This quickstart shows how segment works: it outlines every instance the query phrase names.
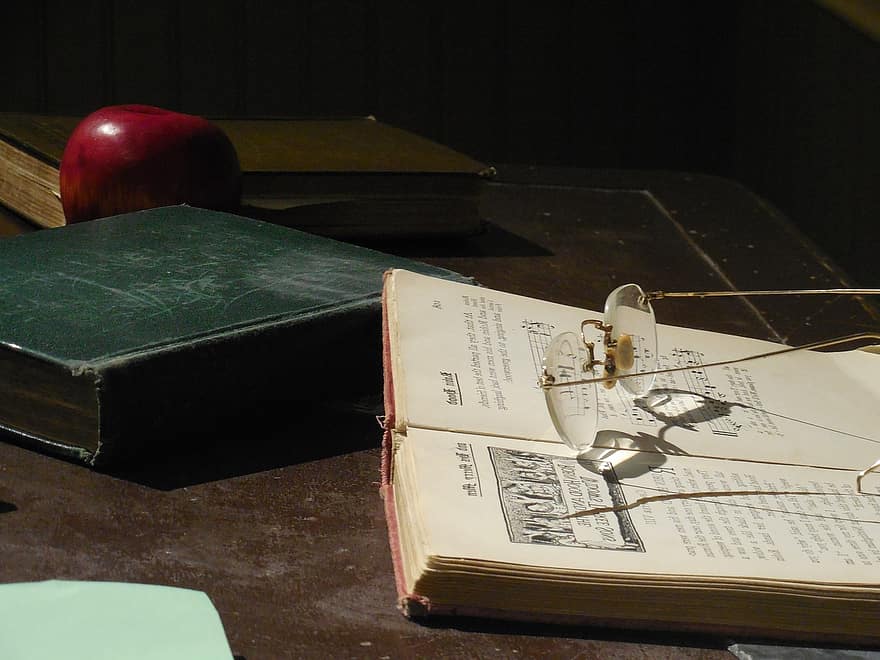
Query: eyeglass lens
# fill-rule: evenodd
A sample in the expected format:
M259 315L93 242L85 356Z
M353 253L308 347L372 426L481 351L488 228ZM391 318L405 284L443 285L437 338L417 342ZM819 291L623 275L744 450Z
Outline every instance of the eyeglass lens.
M596 376L585 343L597 341L605 343L602 363L610 356L614 365L614 375L649 372L657 368L657 336L654 312L641 287L634 284L628 284L617 288L608 296L605 307L603 322L610 330L604 339L598 331L596 337L587 336L581 337L570 331L555 336L547 347L544 357L544 373L555 385L544 389L548 409L555 428L565 443L574 450L580 451L592 446L597 429L598 405L597 386L593 383L566 384ZM654 382L654 374L618 380L631 395L640 396L647 394ZM592 328L584 326L583 332L590 332Z
M581 337L572 332L565 332L554 336L544 353L544 374L554 383L553 387L545 388L544 392L548 409L555 428L562 439L572 450L581 451L591 446L595 435L597 423L597 389L594 383L565 385L592 375L592 368L583 369L589 358Z
M614 351L617 371L618 375L633 373L651 372L657 370L657 332L654 312L641 287L635 284L626 284L615 289L607 298L604 313L604 324L611 327L610 346L605 346L606 356L609 350ZM643 396L651 389L655 376L651 375L622 379L618 383L630 393L636 396Z

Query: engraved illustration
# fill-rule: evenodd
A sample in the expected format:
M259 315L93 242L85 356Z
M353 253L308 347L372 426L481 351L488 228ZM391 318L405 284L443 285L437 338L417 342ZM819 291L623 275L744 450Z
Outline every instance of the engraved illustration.
M626 504L625 496L611 465L595 461L582 461L594 464L588 469L576 459L496 447L488 447L497 482L500 503L511 542L607 550L646 551L628 511L624 510L574 518L565 517L587 509Z

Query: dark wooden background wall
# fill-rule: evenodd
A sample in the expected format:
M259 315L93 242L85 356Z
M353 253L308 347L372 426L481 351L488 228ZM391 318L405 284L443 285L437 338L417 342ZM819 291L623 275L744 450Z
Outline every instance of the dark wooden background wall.
M3 45L1 110L83 113L112 102L143 102L209 115L372 115L454 146L488 162L519 162L601 168L664 168L712 173L737 179L775 203L864 284L880 285L880 193L878 183L880 80L880 48L870 35L811 0L746 0L725 2L620 0L521 2L488 1L425 3L395 1L124 0L6 0L2 4Z

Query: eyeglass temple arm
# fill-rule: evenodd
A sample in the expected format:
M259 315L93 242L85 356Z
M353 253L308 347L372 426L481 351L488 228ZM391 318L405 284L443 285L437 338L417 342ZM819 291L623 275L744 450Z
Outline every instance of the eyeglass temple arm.
M659 300L665 298L675 298L694 297L698 298L715 297L735 297L781 295L807 295L816 294L839 295L880 295L880 289L876 288L862 289L840 288L836 289L818 289L784 290L723 291L675 292L654 291L644 293L645 301Z
M861 487L862 481L868 474L880 469L880 459L873 464L867 468L859 472L856 477L856 490L859 494L863 492Z
M568 387L575 385L614 381L642 376L678 372L690 370L696 367L703 368L713 367L745 362L789 353L801 350L807 350L825 348L857 341L870 340L880 340L880 333L859 333L833 339L816 342L795 347L790 347L741 358L689 366L663 369L649 372L640 372L572 381L567 381L556 383L542 383L542 387L550 387L559 386ZM862 493L862 481L868 474L880 470L880 459L867 468L859 472L856 478L856 492Z
M556 387L606 382L610 382L649 375L655 375L687 371L696 368L708 368L742 363L759 359L791 353L796 351L820 349L860 341L869 340L880 341L880 333L859 333L831 339L824 340L793 347L788 347L750 356L715 362L668 368L644 372L635 372L577 380L562 381L545 386Z

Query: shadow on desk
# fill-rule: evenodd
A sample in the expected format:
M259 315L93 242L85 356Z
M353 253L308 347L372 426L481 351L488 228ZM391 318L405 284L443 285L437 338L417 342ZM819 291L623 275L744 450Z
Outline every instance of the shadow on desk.
M245 419L218 419L209 429L164 443L161 452L154 452L135 463L103 470L108 474L160 490L172 490L207 482L250 474L380 446L381 429L376 417L381 411L378 398L364 398L355 402L343 401L304 402L300 408L275 408L257 409Z
M685 647L726 650L731 641L715 636L667 631L632 630L621 628L562 624L523 621L515 623L517 634L532 637L547 637L577 639L588 639L628 643L635 641L644 644L654 644L673 647ZM433 618L413 619L422 627L436 629L453 629L461 632L505 635L511 633L511 620L471 617L441 616Z
M121 464L112 464L100 469L103 473L159 490L169 491L208 482L255 473L380 446L381 430L377 417L381 412L380 396L372 394L353 401L304 401L299 408L267 405L250 411L246 416L221 416L197 431L172 433ZM2 432L0 439L15 444L21 444L15 436ZM0 501L0 513L15 510L14 505ZM30 449L43 453L39 446L25 445Z
M552 256L552 252L546 248L504 228L490 221L485 221L482 233L464 238L458 237L440 237L417 240L396 240L385 238L374 240L355 241L361 245L384 252L415 259L425 258L472 257L535 257Z
M682 655L681 648L694 649L699 657L705 657L698 651L709 649L730 652L736 647L746 654L734 653L737 657L750 657L756 660L767 660L771 658L827 658L874 657L874 647L790 641L744 636L741 640L734 637L694 632L618 628L598 626L570 625L555 623L543 623L528 621L516 622L501 619L441 616L441 617L413 620L425 628L440 630L454 630L464 633L476 633L494 635L509 635L513 624L517 634L533 638L564 638L570 640L589 639L597 642L628 645L633 644L645 645L655 651L660 648L671 657ZM627 652L633 651L629 646L623 646ZM687 653L685 657L695 657Z

